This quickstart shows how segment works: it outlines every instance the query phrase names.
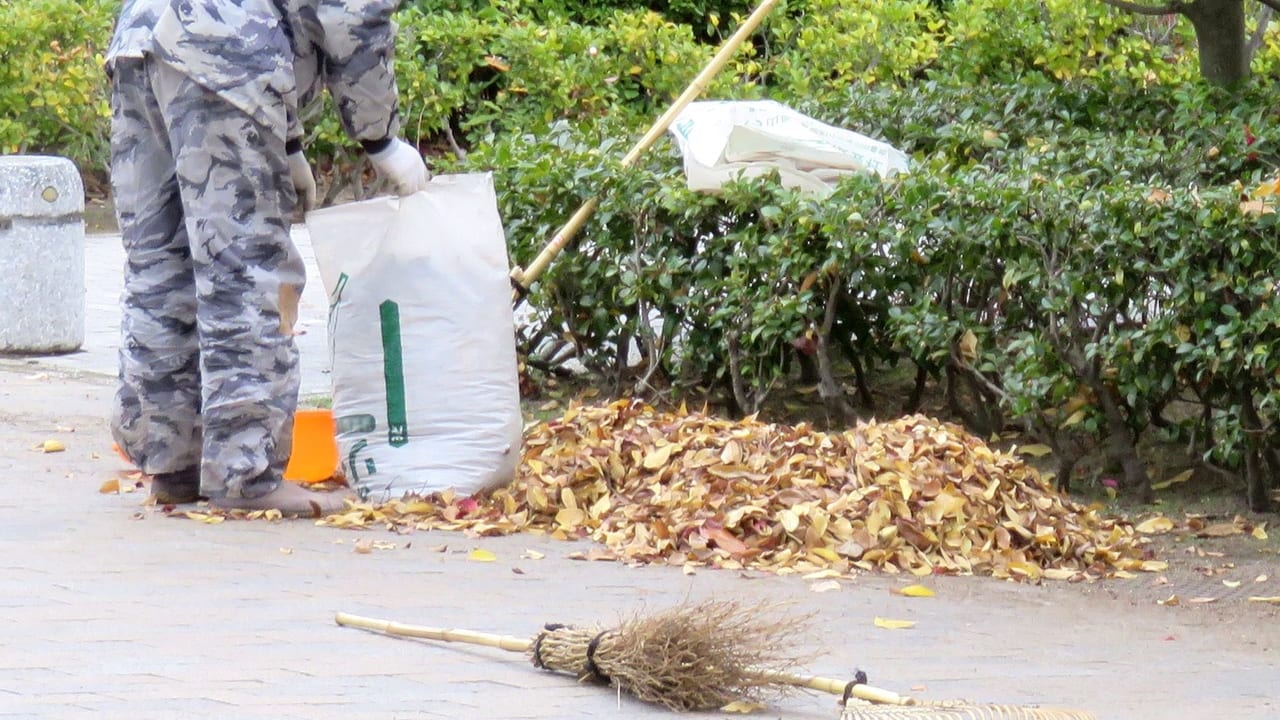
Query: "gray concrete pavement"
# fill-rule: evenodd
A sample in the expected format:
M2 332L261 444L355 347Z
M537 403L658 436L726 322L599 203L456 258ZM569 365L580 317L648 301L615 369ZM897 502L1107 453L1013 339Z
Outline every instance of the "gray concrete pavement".
M671 714L531 667L519 656L495 650L389 638L334 625L333 613L344 611L407 622L529 636L547 621L609 623L633 611L708 597L792 601L796 612L814 613L813 633L795 639L797 648L811 654L806 671L843 678L862 667L878 686L930 699L957 698L1076 706L1111 720L1157 720L1216 717L1249 720L1280 718L1280 617L1260 605L1162 607L1129 599L1123 580L1085 588L1055 584L1039 587L975 578L931 578L937 598L909 599L888 592L909 580L874 574L843 583L839 591L815 593L805 579L705 570L686 576L679 569L572 561L565 555L587 547L533 536L482 539L442 531L405 535L320 528L308 521L203 523L166 517L144 505L144 493L99 494L101 484L127 470L111 452L105 421L114 370L114 318L120 258L109 235L90 238L90 328L85 353L57 358L0 360L0 718L305 718L312 720L443 718L658 718ZM308 391L325 392L323 294L315 277L302 305ZM803 691L781 700L754 717L805 720L839 717L833 698ZM887 631L872 626L876 616L918 621L911 630ZM388 545L369 554L353 553L354 540L369 536ZM66 452L45 455L34 448L51 437L66 443ZM495 553L496 563L471 562L467 552L479 546ZM1280 595L1280 568L1258 593ZM738 717L715 711L693 717ZM527 548L546 556L528 560Z

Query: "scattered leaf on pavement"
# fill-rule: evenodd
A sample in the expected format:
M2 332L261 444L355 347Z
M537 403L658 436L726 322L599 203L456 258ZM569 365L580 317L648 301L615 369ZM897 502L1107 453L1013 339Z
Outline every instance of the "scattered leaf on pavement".
M874 620L874 625L879 628L892 630L901 629L907 629L917 625L916 621L889 619L877 617Z
M729 703L720 708L722 712L745 714L750 714L767 708L767 706L759 703L739 700Z
M933 590L923 585L915 584L898 589L894 591L897 594L909 597L923 598L924 597L933 597L937 594Z
M471 551L468 555L468 560L479 562L493 562L497 559L495 554L487 549L477 548Z

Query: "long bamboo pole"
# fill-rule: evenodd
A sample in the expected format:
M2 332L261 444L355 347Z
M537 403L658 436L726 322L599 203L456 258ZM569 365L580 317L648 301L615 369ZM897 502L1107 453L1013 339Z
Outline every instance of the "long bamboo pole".
M459 629L447 629L401 623L338 612L335 618L338 625L375 631L391 635L446 642L465 643L497 648L506 651L524 653L532 647L532 639ZM844 695L848 682L842 680L777 672L764 672L759 675L769 683L801 687L838 695ZM856 684L850 690L850 696L873 703L892 705L913 705L917 702L912 698L887 690L863 684Z
M685 107L704 91L714 77L728 62L776 5L779 0L763 0L730 38L724 42L714 57L621 160L622 167L629 167L662 136ZM600 198L594 197L584 202L552 237L537 257L525 268L515 267L510 275L515 287L513 301L518 304L533 284L597 209Z

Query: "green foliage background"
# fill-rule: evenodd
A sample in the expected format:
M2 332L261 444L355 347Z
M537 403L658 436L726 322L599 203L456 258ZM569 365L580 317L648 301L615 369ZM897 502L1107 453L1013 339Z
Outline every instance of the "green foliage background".
M432 154L436 172L488 170L495 174L513 263L526 264L581 201L599 195L602 203L574 249L561 257L533 291L534 321L522 339L532 365L551 369L570 356L625 389L668 395L711 389L745 412L766 408L768 393L800 386L803 358L829 360L838 384L876 383L905 368L945 391L947 410L985 434L1013 426L1056 450L1060 478L1069 478L1076 459L1100 449L1123 460L1150 438L1179 442L1192 462L1244 476L1253 507L1260 509L1280 473L1280 325L1275 276L1280 260L1276 213L1242 213L1242 199L1274 204L1263 183L1277 176L1276 126L1280 116L1280 31L1273 26L1253 60L1254 83L1231 94L1199 83L1191 27L1072 0L788 0L705 93L716 99L773 98L826 122L884 139L912 155L913 172L885 182L853 176L824 200L796 194L768 179L737 183L716 197L688 192L673 147L664 140L629 170L618 167L625 150L680 92L751 7L733 0L641 4L561 0L417 0L402 7L397 59L406 136ZM90 174L104 172L108 116L100 64L116 1L27 0L0 5L0 151L55 151L73 157ZM337 175L352 174L350 145L328 112L312 124L308 153ZM1142 493L1151 481L1141 466L1126 467L1125 482ZM834 412L847 401L871 399L861 392L826 398ZM637 366L618 348L632 348L644 358Z

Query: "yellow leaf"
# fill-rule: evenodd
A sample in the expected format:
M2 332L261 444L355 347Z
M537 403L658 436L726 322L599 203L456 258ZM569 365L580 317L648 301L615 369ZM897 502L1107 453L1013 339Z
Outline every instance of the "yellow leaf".
M876 617L874 620L875 627L892 630L901 629L907 629L916 625L916 621L899 620Z
M958 348L961 359L967 363L972 364L978 359L978 353L977 349L978 341L975 334L970 330L966 330L962 335L958 342Z
M103 494L119 493L120 489L119 478L114 478L103 482L98 491Z
M1033 457L1042 457L1051 454L1052 450L1049 446L1042 444L1033 444L1017 448L1017 452L1021 454Z
M1188 600L1187 601L1188 604L1208 604L1217 602L1217 597L1196 597Z
M524 558L534 560L542 560L545 556L544 554L527 548L523 555Z
M1168 569L1168 563L1164 561L1152 560L1142 561L1140 568L1143 572L1162 572Z
M1180 598L1175 594L1164 600L1158 600L1157 604L1165 606L1176 606L1180 605Z
M45 453L51 453L62 452L66 450L66 446L60 441L51 439L43 442L40 447L41 451Z
M667 464L673 451L677 446L668 444L653 450L647 454L643 460L642 464L645 469L652 470L659 469Z
M798 528L800 520L798 515L792 509L783 509L779 514L779 520L785 531L789 533L794 532Z
M585 511L575 508L562 508L556 515L555 519L557 524L561 527L567 529L572 529L581 526L586 519L586 515Z
M1242 213L1252 215L1259 215L1275 213L1276 209L1263 200L1242 201L1239 206Z
M831 549L826 547L814 547L811 552L825 560L834 563L839 561L840 557L838 553Z
M1151 486L1153 490L1161 490L1166 489L1175 484L1183 483L1191 479L1194 474L1194 469L1189 469L1175 476L1163 481L1155 483ZM1185 342L1190 339L1188 331L1188 338L1183 340Z
M1170 531L1174 528L1174 524L1172 520L1163 516L1157 516L1145 520L1135 527L1136 531L1143 534L1157 534Z
M502 60L502 59L492 55L487 55L485 59L487 66L501 72L506 72L510 70L510 65Z
M1086 411L1082 409L1074 412L1060 425L1060 428L1066 428L1072 426L1081 422L1086 416Z
M722 712L745 714L753 713L767 708L767 706L759 703L739 700L730 703L720 708Z
M1268 540L1268 535L1265 529L1266 523L1262 523L1253 529L1251 534L1255 539L1262 540Z
M1071 580L1081 574L1078 570L1062 568L1051 568L1045 570L1043 574L1045 578L1052 580L1065 581Z
M1263 597L1259 596L1248 597L1248 602L1264 603L1280 605L1280 596Z
M909 597L933 597L937 594L926 586L915 584L898 589L894 591L897 594Z
M1031 579L1037 579L1041 576L1042 572L1041 568L1037 565L1029 562L1019 561L1013 561L1008 564L1009 569L1015 574L1023 575Z
M223 522L225 518L222 516L216 515L212 515L204 513L188 511L189 512L184 513L185 517L207 524L217 524Z
M479 548L476 548L471 551L468 556L468 560L478 562L493 562L497 559L495 554L491 551Z
M1232 589L1240 587L1242 581L1223 580L1223 585L1227 587Z
M561 491L561 507L569 509L577 509L577 504L575 495L573 491L570 487L564 487Z

